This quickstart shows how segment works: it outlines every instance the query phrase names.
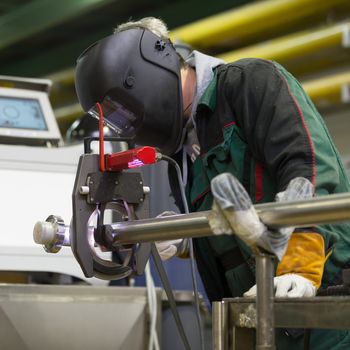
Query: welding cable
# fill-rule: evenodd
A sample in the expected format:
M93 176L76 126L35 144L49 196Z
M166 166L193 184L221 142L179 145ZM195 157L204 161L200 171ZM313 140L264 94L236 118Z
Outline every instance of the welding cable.
M103 110L101 105L98 101L96 104L96 105L99 115L99 156L100 168L101 172L104 172L105 170L104 151L104 119Z
M204 340L203 327L202 320L200 314L200 304L198 288L195 272L196 269L194 255L193 242L191 238L188 238L189 246L191 266L191 275L194 292L196 311L196 316L199 330L200 340L200 345L202 350L204 350ZM170 164L175 167L177 175L178 182L180 189L181 197L185 213L189 215L189 210L187 201L185 193L184 184L182 180L182 176L180 167L175 160L167 156L162 154L161 159L168 162Z
M150 264L148 261L145 268L145 272L147 291L147 295L150 315L151 319L150 330L150 336L148 350L160 350L159 343L156 326L157 318L157 300L156 291L155 287L150 268Z
M162 282L164 290L166 294L170 308L174 318L175 323L184 346L184 350L191 350L191 348L184 329L176 304L175 298L167 275L158 251L154 242L151 242L151 252L155 266L157 270L159 276Z

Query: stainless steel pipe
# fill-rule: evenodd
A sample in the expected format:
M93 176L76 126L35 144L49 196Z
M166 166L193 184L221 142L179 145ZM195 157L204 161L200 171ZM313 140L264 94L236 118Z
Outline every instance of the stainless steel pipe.
M290 226L297 227L304 227L342 221L350 221L350 193L345 193L318 197L307 200L281 203L271 203L254 205L260 218L265 224L271 228L278 228ZM129 244L153 241L175 239L179 238L200 237L213 235L208 222L208 216L212 211L204 211L195 213L178 215L166 217L142 220L121 222L111 224L107 229L114 237L114 244Z
M218 301L212 303L212 311L213 309L212 316L212 342L214 350L224 350L228 349L229 345L228 336L228 332L227 332L229 320L228 319L228 311L227 304L223 302Z
M275 350L274 312L274 288L273 284L274 268L274 256L263 253L255 253L256 263L256 274L257 294L256 301L257 317L256 340L256 350Z

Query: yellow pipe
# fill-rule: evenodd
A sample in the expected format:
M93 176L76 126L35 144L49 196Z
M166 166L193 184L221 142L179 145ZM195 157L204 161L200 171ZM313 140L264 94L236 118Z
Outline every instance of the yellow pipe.
M62 84L64 84L69 85L74 84L74 75L75 69L73 68L70 68L63 70L53 73L49 75L45 76L45 78L50 80L54 82L59 82Z
M317 106L323 106L332 104L337 103L349 103L350 101L345 99L345 97L342 93L344 88L349 89L350 87L350 71L346 71L334 75L322 78L304 82L302 85L305 90Z
M344 33L346 31L350 31L350 22L337 25L328 28L311 31L306 31L286 36L259 44L250 46L243 49L231 51L217 56L227 62L232 62L242 58L251 57L261 58L275 60L281 62L319 51L319 50L332 48L341 47Z
M324 1L316 0L266 0L247 5L218 14L175 29L170 34L172 41L182 41L193 46L209 47L214 46L226 41L235 44L243 43L247 38L251 38L267 31L280 31L282 28L302 22L309 21L311 17L317 17L340 5L350 8L350 4L349 0L328 0Z

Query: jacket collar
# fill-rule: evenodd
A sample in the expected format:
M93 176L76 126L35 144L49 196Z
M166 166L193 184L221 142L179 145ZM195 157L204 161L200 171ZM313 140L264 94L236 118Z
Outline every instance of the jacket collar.
M225 64L223 60L204 54L198 51L194 50L191 54L186 60L187 64L195 68L196 74L196 82L197 80L196 91L192 106L192 117L196 110L198 105L202 99L203 95L207 90L208 86L212 82L214 75L214 69L220 65Z
M217 69L214 69L214 73L213 78L209 83L207 87L198 102L198 106L203 105L207 107L213 112L216 106L217 97L216 99L217 79Z

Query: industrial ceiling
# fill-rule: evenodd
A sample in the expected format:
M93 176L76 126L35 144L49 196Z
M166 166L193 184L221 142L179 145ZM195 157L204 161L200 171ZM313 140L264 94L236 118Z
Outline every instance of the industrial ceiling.
M1 75L8 75L28 77L49 77L54 83L51 98L60 127L63 132L73 120L82 114L75 95L74 86L74 67L76 59L85 48L95 41L111 33L116 25L131 19L138 19L148 15L163 18L168 24L173 40L181 40L205 52L227 58L238 58L246 53L264 58L280 60L299 77L310 76L326 69L344 67L350 62L350 49L334 40L334 25L341 25L339 40L343 40L348 34L350 43L350 1L346 0L319 1L313 0L268 0L262 1L234 0L77 0L1 0L0 5L0 49ZM328 30L327 35L331 36L329 28L333 28L333 41L324 38L322 50L314 32ZM297 39L308 35L312 44L301 42ZM276 48L287 44L281 55Z
M155 16L164 19L171 29L248 2L244 0L223 0L217 1L201 0L60 0L1 0L0 5L0 49L1 75L7 75L31 77L39 77L48 76L54 80L54 85L52 93L52 101L54 108L58 110L57 117L61 122L63 130L81 111L77 109L71 71L74 67L76 59L83 50L92 43L104 36L111 34L116 25L131 19L137 19L147 16ZM65 116L74 105L76 113L62 123L61 116Z

